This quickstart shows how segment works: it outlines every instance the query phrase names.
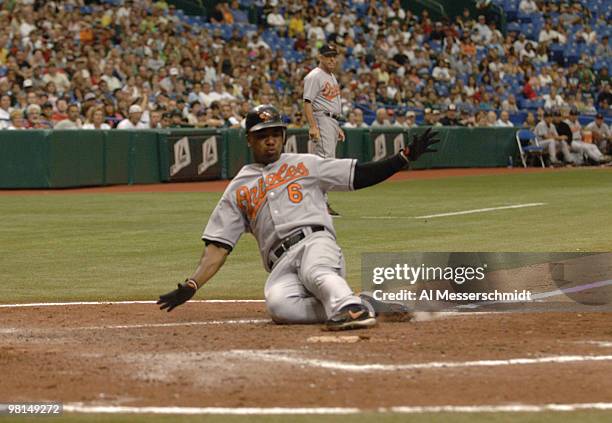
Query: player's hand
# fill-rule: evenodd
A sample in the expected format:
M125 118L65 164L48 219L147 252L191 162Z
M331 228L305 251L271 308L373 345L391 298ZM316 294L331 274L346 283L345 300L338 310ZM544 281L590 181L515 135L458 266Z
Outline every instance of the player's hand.
M160 296L156 304L160 305L160 310L163 310L167 308L168 313L176 307L184 303L190 299L194 296L197 290L197 286L195 282L191 280L187 280L184 282L178 284L178 288L166 294Z
M342 128L340 128L339 133L339 140L340 142L344 142L346 138L346 136Z
M320 139L320 132L319 128L315 126L311 126L309 129L309 138L314 142L318 142Z
M419 135L414 135L412 139L412 143L406 147L402 151L403 155L410 161L415 161L423 154L431 152L437 152L437 150L430 147L435 144L440 142L440 139L438 137L438 132L434 131L429 127L423 134Z

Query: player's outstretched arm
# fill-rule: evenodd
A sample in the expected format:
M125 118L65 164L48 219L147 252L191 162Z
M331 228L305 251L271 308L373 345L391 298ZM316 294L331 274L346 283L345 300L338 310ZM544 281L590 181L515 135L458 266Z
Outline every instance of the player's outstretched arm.
M359 189L368 187L379 183L385 180L403 168L411 161L415 161L423 154L438 151L430 147L439 142L438 133L428 128L422 135L414 135L411 144L400 151L398 154L387 159L376 162L360 163L356 163L353 184L354 189Z
M230 250L212 243L205 247L201 257L200 262L193 275L184 282L178 284L178 288L166 294L160 296L157 302L160 306L161 310L167 309L168 312L191 299L199 288L212 278L223 265Z

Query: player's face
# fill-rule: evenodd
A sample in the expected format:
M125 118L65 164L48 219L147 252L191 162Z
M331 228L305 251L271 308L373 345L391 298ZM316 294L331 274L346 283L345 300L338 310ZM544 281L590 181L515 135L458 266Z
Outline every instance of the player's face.
M335 70L337 63L337 56L326 56L320 55L320 59L321 63L325 69L323 69L329 72L333 72Z
M273 127L254 132L248 134L248 143L252 151L255 162L265 164L272 163L279 159L282 151L283 143L283 129L280 127Z

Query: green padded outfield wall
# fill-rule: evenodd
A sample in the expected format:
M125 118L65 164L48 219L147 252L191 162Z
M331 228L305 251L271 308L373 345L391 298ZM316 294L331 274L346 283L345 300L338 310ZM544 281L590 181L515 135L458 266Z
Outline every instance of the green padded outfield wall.
M120 184L147 183L160 183L159 152L158 138L162 135L156 131L129 131L63 130L61 131L0 131L0 188L58 188Z
M515 137L516 128L472 128L451 127L447 128L435 128L439 133L441 141L436 145L437 153L423 155L417 162L411 163L411 168L416 169L462 167L498 167L507 165L510 157L514 160L518 153ZM391 128L382 130L372 129L369 134L369 142L364 149L364 160L379 160L397 153L406 143L410 143L413 135L422 133L427 128L421 127L404 131L398 128Z
M244 164L252 160L243 129L217 130L172 129L168 130L127 130L0 131L0 188L56 188L124 184L156 183L162 181L187 181L225 179L232 178ZM457 167L492 167L507 166L509 157L515 158L518 153L514 128L437 128L442 141L437 145L438 153L426 155L410 166L415 169ZM346 142L338 144L336 156L355 158L361 161L378 160L393 155L408 142L413 134L423 132L425 128L406 130L395 128L373 129L348 129ZM314 144L309 141L307 129L289 129L285 152L307 153L313 151Z
M10 130L2 130L0 134L0 188L44 188L49 187L49 177L48 170L49 166L48 155L47 131L41 130L26 131Z

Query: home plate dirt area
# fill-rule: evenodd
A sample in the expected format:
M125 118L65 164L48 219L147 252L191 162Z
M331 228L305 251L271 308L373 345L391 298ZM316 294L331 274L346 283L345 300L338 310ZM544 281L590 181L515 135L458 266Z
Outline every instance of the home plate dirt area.
M375 329L335 333L323 332L320 326L284 326L271 323L261 302L193 302L168 313L159 311L155 304L102 304L12 307L0 306L0 397L5 402L59 401L70 404L142 407L146 406L223 407L358 407L362 409L401 406L610 403L612 387L612 328L608 314L583 313L493 314L458 314L404 323L381 322Z

